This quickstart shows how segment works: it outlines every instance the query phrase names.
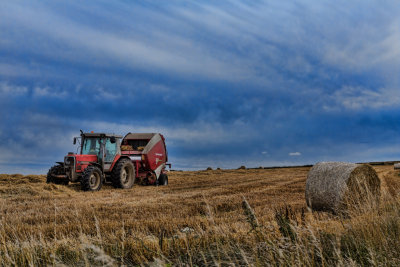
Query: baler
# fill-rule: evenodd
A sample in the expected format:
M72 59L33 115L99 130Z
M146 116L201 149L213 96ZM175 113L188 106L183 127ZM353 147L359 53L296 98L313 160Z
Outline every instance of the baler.
M128 156L134 164L136 168L136 177L139 183L146 184L160 184L164 185L168 184L168 179L165 169L167 165L172 166L167 163L168 159L164 136L158 133L128 133L123 139L121 147L121 152L122 156Z

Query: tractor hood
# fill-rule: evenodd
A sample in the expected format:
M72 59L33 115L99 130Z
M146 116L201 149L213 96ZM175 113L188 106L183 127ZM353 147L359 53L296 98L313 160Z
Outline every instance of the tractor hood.
M84 155L76 154L78 155L74 155L76 159L76 162L79 164L83 164L87 163L86 164L90 162L97 162L97 155Z

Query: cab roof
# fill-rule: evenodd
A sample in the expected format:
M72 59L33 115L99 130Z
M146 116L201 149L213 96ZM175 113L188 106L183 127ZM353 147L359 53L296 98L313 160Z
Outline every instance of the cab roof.
M86 137L112 137L114 136L116 138L122 138L122 135L119 135L107 133L84 133L82 134Z

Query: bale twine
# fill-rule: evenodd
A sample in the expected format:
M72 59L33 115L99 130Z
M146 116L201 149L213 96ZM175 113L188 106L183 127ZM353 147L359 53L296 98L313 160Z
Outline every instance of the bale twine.
M395 163L394 166L395 171L396 169L400 169L400 163Z
M337 213L346 212L350 207L359 208L364 205L375 203L379 201L380 191L380 181L374 169L370 166L365 164L361 165L357 164L341 162L320 162L313 166L309 172L306 183L306 190L305 194L307 205L313 210L331 211Z

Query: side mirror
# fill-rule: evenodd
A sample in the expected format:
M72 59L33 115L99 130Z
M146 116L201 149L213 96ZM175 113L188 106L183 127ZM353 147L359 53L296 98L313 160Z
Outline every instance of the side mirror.
M76 139L78 138L74 137L73 142L74 146L76 144L77 140Z
M111 138L110 136L110 141L112 144L116 143L116 139L113 135Z

